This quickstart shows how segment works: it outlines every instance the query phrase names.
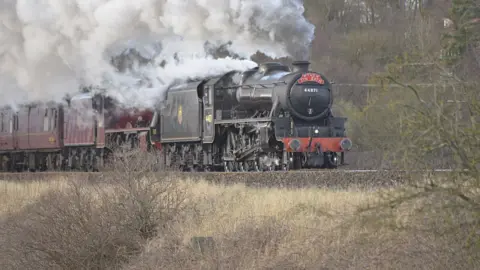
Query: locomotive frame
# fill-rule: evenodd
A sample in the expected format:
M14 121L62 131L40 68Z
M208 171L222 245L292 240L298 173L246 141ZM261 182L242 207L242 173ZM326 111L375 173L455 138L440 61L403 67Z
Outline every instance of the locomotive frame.
M138 110L131 112L122 109L110 98L98 93L83 93L70 98L66 104L34 104L22 106L17 113L8 108L0 110L0 170L6 171L39 170L83 170L90 171L101 170L113 144L162 153L165 167L179 167L187 171L250 171L283 170L310 168L336 168L345 162L345 153L351 149L353 143L346 135L345 126L346 118L334 117L331 111L333 100L331 83L321 74L309 71L309 63L298 61L293 64L293 69L278 63L265 63L245 72L232 71L214 78L204 78L173 86L168 89L161 110ZM43 122L41 115L44 109Z

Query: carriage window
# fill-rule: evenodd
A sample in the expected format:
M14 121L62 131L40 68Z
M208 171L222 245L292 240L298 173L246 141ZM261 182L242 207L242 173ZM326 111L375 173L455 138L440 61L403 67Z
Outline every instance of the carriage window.
M48 113L48 109L45 109L44 120L44 130L42 131L48 131L49 129L49 122Z
M4 124L4 115L3 112L0 116L1 125L0 128L0 132L4 132L5 131Z
M50 112L49 123L49 129L52 130L56 129L57 121L57 110L54 108L50 109L51 113Z
M57 109L52 109L53 113L53 129L56 129L57 127L58 116L58 112Z
M18 123L18 114L15 114L10 120L10 133L13 133L13 131L18 131L19 124Z

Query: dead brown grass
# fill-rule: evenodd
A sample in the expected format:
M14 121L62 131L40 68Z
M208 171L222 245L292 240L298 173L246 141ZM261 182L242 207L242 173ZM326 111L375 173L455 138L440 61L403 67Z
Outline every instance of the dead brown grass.
M122 180L112 183L89 184L79 181L69 181L60 187L57 181L43 183L42 187L37 189L37 193L19 192L17 197L10 193L12 198L19 202L17 209L4 212L1 226L0 251L3 259L0 265L2 269L96 269L117 268L141 252L147 240L162 235L170 223L175 222L186 205L183 189L177 185L176 179L157 179L146 176L140 179ZM6 190L17 186L10 183L5 183ZM28 189L31 184L24 184ZM24 193L32 195L27 198Z
M35 202L42 195L53 190L64 190L68 185L66 179L57 179L50 181L32 181L28 182L8 181L0 181L0 216L3 216L7 214L12 214L20 210L27 205Z
M0 269L287 269L472 269L479 261L479 218L471 213L478 213L459 198L445 193L436 193L405 199L411 191L402 194L399 189L370 192L352 189L340 191L315 188L301 189L255 188L245 184L223 185L164 176L150 172L149 157L138 156L115 162L114 174L97 181L83 181L79 179L56 179L46 182L0 183L1 207L0 218Z
M129 264L125 269L449 269L466 268L471 269L480 259L475 252L478 248L467 243L475 226L471 224L459 229L458 225L465 221L460 212L447 214L443 209L448 203L445 198L430 198L411 202L397 209L391 210L380 207L378 212L358 211L381 205L379 193L361 191L332 191L317 189L293 190L247 188L243 186L223 187L200 183L194 185L194 200L198 202L195 213L183 224L177 227L172 239L157 238L150 241L142 255ZM212 237L215 243L213 247L201 251L190 241L193 236ZM429 213L424 208L428 203L441 201ZM447 227L444 219L453 221ZM171 254L164 257L158 254Z

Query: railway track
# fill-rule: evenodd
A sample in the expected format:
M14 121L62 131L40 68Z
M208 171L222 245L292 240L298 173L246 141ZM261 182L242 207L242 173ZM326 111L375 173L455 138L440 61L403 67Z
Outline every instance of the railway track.
M302 170L298 171L280 172L282 171L265 172L233 172L229 173L221 172L206 172L198 173L176 172L157 172L153 173L159 178L166 177L175 177L197 181L202 180L217 184L244 184L251 187L266 188L264 187L287 188L306 188L357 189L373 189L393 187L405 184L412 180L417 180L424 179L428 175L438 176L439 175L446 176L451 173L456 173L451 170L419 171L383 170ZM33 173L0 173L0 181L45 181L62 178L65 179L76 179L89 182L114 181L125 176L120 172L35 172Z

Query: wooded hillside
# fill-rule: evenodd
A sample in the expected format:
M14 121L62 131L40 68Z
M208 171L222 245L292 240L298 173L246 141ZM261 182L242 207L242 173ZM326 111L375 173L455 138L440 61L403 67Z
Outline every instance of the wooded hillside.
M455 155L438 133L442 130L456 133L447 135L458 139L462 132L477 132L475 126L479 111L478 105L479 95L478 87L480 67L480 1L472 0L345 0L305 0L306 15L310 21L316 25L316 37L312 46L311 60L313 69L323 73L335 82L335 113L349 117L349 133L353 138L359 151L382 151L381 160L389 165L401 155L403 161L412 159L411 147L407 153L397 153L407 145L414 144L416 163L420 159L422 164L450 167L456 165ZM425 141L422 146L416 145L412 139L418 139L420 135ZM396 157L384 158L385 152Z

